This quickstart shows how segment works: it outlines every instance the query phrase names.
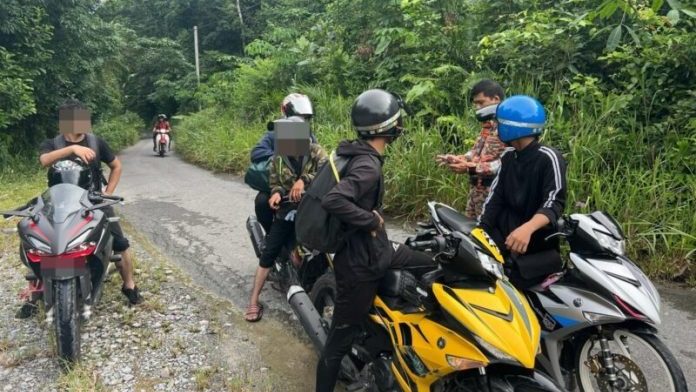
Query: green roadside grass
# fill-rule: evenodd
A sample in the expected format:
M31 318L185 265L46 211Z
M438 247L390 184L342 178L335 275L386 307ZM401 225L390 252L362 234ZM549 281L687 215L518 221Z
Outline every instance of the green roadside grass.
M692 266L696 253L696 177L681 169L675 168L664 157L658 156L651 160L641 158L646 148L643 142L649 137L640 129L634 129L633 144L626 144L626 136L600 125L600 120L584 116L582 121L558 116L553 122L554 126L545 137L545 142L559 149L568 161L568 195L565 213L586 213L598 210L607 211L621 223L628 239L628 252L652 278L683 281L696 286L696 266ZM464 210L468 189L467 177L453 174L435 164L433 156L447 152L462 153L473 141L478 131L476 124L466 118L457 120L460 126L428 125L412 119L406 123L407 132L389 149L385 165L386 194L385 207L391 215L413 221L425 217L427 200L435 200L449 204L460 210ZM242 174L248 165L250 152L266 129L266 119L249 122L240 120L233 109L211 108L183 117L177 126L177 151L188 161L218 172ZM341 139L354 137L346 114L351 102L341 97L321 96L316 102L318 116L313 120L313 129L320 143L330 152Z

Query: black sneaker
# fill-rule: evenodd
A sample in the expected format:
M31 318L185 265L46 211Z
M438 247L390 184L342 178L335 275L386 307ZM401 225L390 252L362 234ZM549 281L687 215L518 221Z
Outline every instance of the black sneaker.
M132 305L136 305L141 303L144 301L142 296L141 296L137 287L136 285L133 289L128 289L124 287L122 287L122 292L128 299L130 304Z
M18 319L27 319L33 316L37 313L38 309L38 307L36 303L30 302L25 302L17 312L16 311L15 318Z

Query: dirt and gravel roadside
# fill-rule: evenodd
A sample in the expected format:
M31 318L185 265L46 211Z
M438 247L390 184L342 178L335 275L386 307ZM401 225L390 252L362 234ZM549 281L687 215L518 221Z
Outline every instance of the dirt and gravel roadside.
M21 303L17 294L25 284L23 277L24 271L14 249L0 249L0 392L36 390L43 391L257 391L310 390L309 379L288 375L288 369L303 369L308 366L296 357L284 357L282 364L275 362L273 352L276 348L306 350L306 344L288 342L274 329L283 329L284 325L268 324L261 330L246 323L238 309L229 302L209 294L194 284L147 240L126 224L137 266L136 277L144 289L145 304L130 308L120 292L120 277L114 273L107 284L102 301L83 330L82 340L83 362L73 372L62 373L55 356L49 327L44 323L42 314L27 320L18 320L13 317Z

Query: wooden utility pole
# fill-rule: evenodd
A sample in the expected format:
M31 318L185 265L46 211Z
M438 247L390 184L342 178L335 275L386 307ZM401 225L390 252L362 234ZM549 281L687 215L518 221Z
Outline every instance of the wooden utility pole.
M244 30L244 25L242 13L240 4L240 0L236 0L236 4L239 18L240 22L240 34L242 45L242 51L245 52L245 47Z

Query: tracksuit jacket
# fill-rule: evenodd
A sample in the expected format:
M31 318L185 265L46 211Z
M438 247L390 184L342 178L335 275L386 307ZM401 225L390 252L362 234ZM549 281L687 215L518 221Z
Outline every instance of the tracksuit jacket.
M536 140L519 152L509 147L501 156L501 168L493 182L478 222L498 245L501 250L505 250L505 240L512 231L528 221L537 213L547 216L551 223L548 227L540 229L532 235L527 252L529 254L558 247L558 239L545 241L546 237L555 232L558 219L562 216L566 198L566 161L557 150L543 145Z

